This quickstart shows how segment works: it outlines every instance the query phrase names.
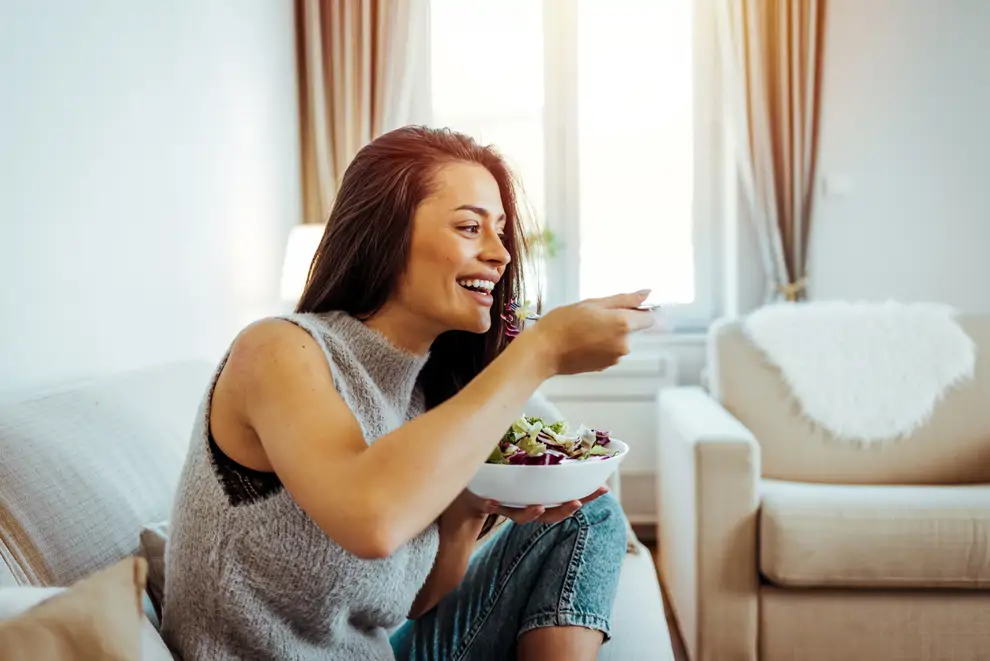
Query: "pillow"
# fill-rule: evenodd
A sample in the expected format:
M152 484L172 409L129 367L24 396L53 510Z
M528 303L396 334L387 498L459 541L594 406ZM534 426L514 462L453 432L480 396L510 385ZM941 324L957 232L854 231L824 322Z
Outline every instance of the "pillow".
M147 591L159 623L161 619L165 581L165 549L168 536L168 521L163 521L143 526L140 535L140 554L148 563Z
M44 592L43 601L14 617L0 621L0 647L5 661L32 661L42 659L49 661L141 661L142 626L144 619L140 597L146 583L147 563L143 558L130 557L108 568L100 571L64 590L49 589Z
M30 608L53 596L65 592L67 588L57 587L17 586L0 587L0 624L3 620L12 618L26 611ZM171 653L158 633L152 621L144 621L142 625L142 661L179 661ZM147 616L149 608L153 618L154 612L149 603L145 610ZM0 653L0 658L4 658Z

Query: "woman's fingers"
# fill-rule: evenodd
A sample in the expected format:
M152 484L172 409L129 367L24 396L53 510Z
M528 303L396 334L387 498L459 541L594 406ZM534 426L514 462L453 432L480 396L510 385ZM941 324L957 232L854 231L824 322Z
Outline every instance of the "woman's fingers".
M517 524L527 524L538 520L544 523L557 523L573 515L584 505L611 491L607 486L603 486L580 500L576 500L548 509L538 505L533 505L523 508L504 507L491 500L485 501L485 510L490 513L494 513L509 519Z
M611 490L606 486L602 486L594 492L588 496L582 498L580 502L583 504L586 504L609 492Z
M556 523L562 521L571 516L580 509L582 505L582 501L572 501L546 511L546 512L539 520L544 523Z
M546 511L542 506L530 506L523 510L521 518L524 523L530 523L539 519Z
M555 523L563 520L577 512L582 506L596 499L609 492L608 486L603 486L591 494L579 500L572 501L555 508L549 510L542 516L540 520L547 523Z
M533 505L525 508L521 508L499 507L499 514L511 520L517 524L525 524L530 523L540 518L546 511L542 506L537 505Z

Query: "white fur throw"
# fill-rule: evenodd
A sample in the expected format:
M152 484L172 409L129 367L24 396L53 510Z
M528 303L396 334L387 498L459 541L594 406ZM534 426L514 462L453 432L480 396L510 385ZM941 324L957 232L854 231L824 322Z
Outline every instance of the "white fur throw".
M958 326L953 308L939 304L859 303L836 301L769 305L754 312L743 323L744 332L779 370L806 415L841 440L868 443L908 436L925 423L948 388L974 376L976 348L971 338Z

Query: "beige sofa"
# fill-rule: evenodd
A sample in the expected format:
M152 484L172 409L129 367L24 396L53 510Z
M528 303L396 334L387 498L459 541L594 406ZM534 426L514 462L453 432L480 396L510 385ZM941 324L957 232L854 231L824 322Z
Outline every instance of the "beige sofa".
M53 593L52 586L65 586L138 551L141 526L166 520L195 414L213 366L208 363L192 362L167 365L76 383L0 403L0 618L9 617ZM643 659L672 661L673 655L654 567L649 552L637 543L623 564L619 596L614 609L614 641L604 646L599 658L620 661ZM145 625L144 660L157 661L171 658L150 622Z
M700 388L676 388L660 393L658 410L660 430L659 487L661 572L692 661L973 661L990 659L990 317L962 316L961 325L977 346L976 380L949 392L923 427L905 440L864 447L838 441L800 413L779 373L742 332L740 320L726 320L712 327L709 337L711 395Z

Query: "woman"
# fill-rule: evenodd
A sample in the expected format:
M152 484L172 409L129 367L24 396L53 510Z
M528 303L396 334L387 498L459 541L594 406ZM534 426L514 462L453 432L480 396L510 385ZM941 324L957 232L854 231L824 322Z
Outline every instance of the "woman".
M171 522L162 630L166 641L187 661L222 659L294 660L475 659L593 659L604 639L624 548L624 523L616 501L602 490L585 500L550 509L511 510L472 496L464 487L539 385L550 376L604 369L626 354L628 333L651 325L650 314L633 310L645 297L645 291L558 308L509 342L500 310L519 293L522 234L511 172L495 152L453 132L408 127L384 135L361 150L347 170L296 314L255 322L235 339L204 399L181 479ZM512 518L473 557L472 551L486 518L493 513Z

